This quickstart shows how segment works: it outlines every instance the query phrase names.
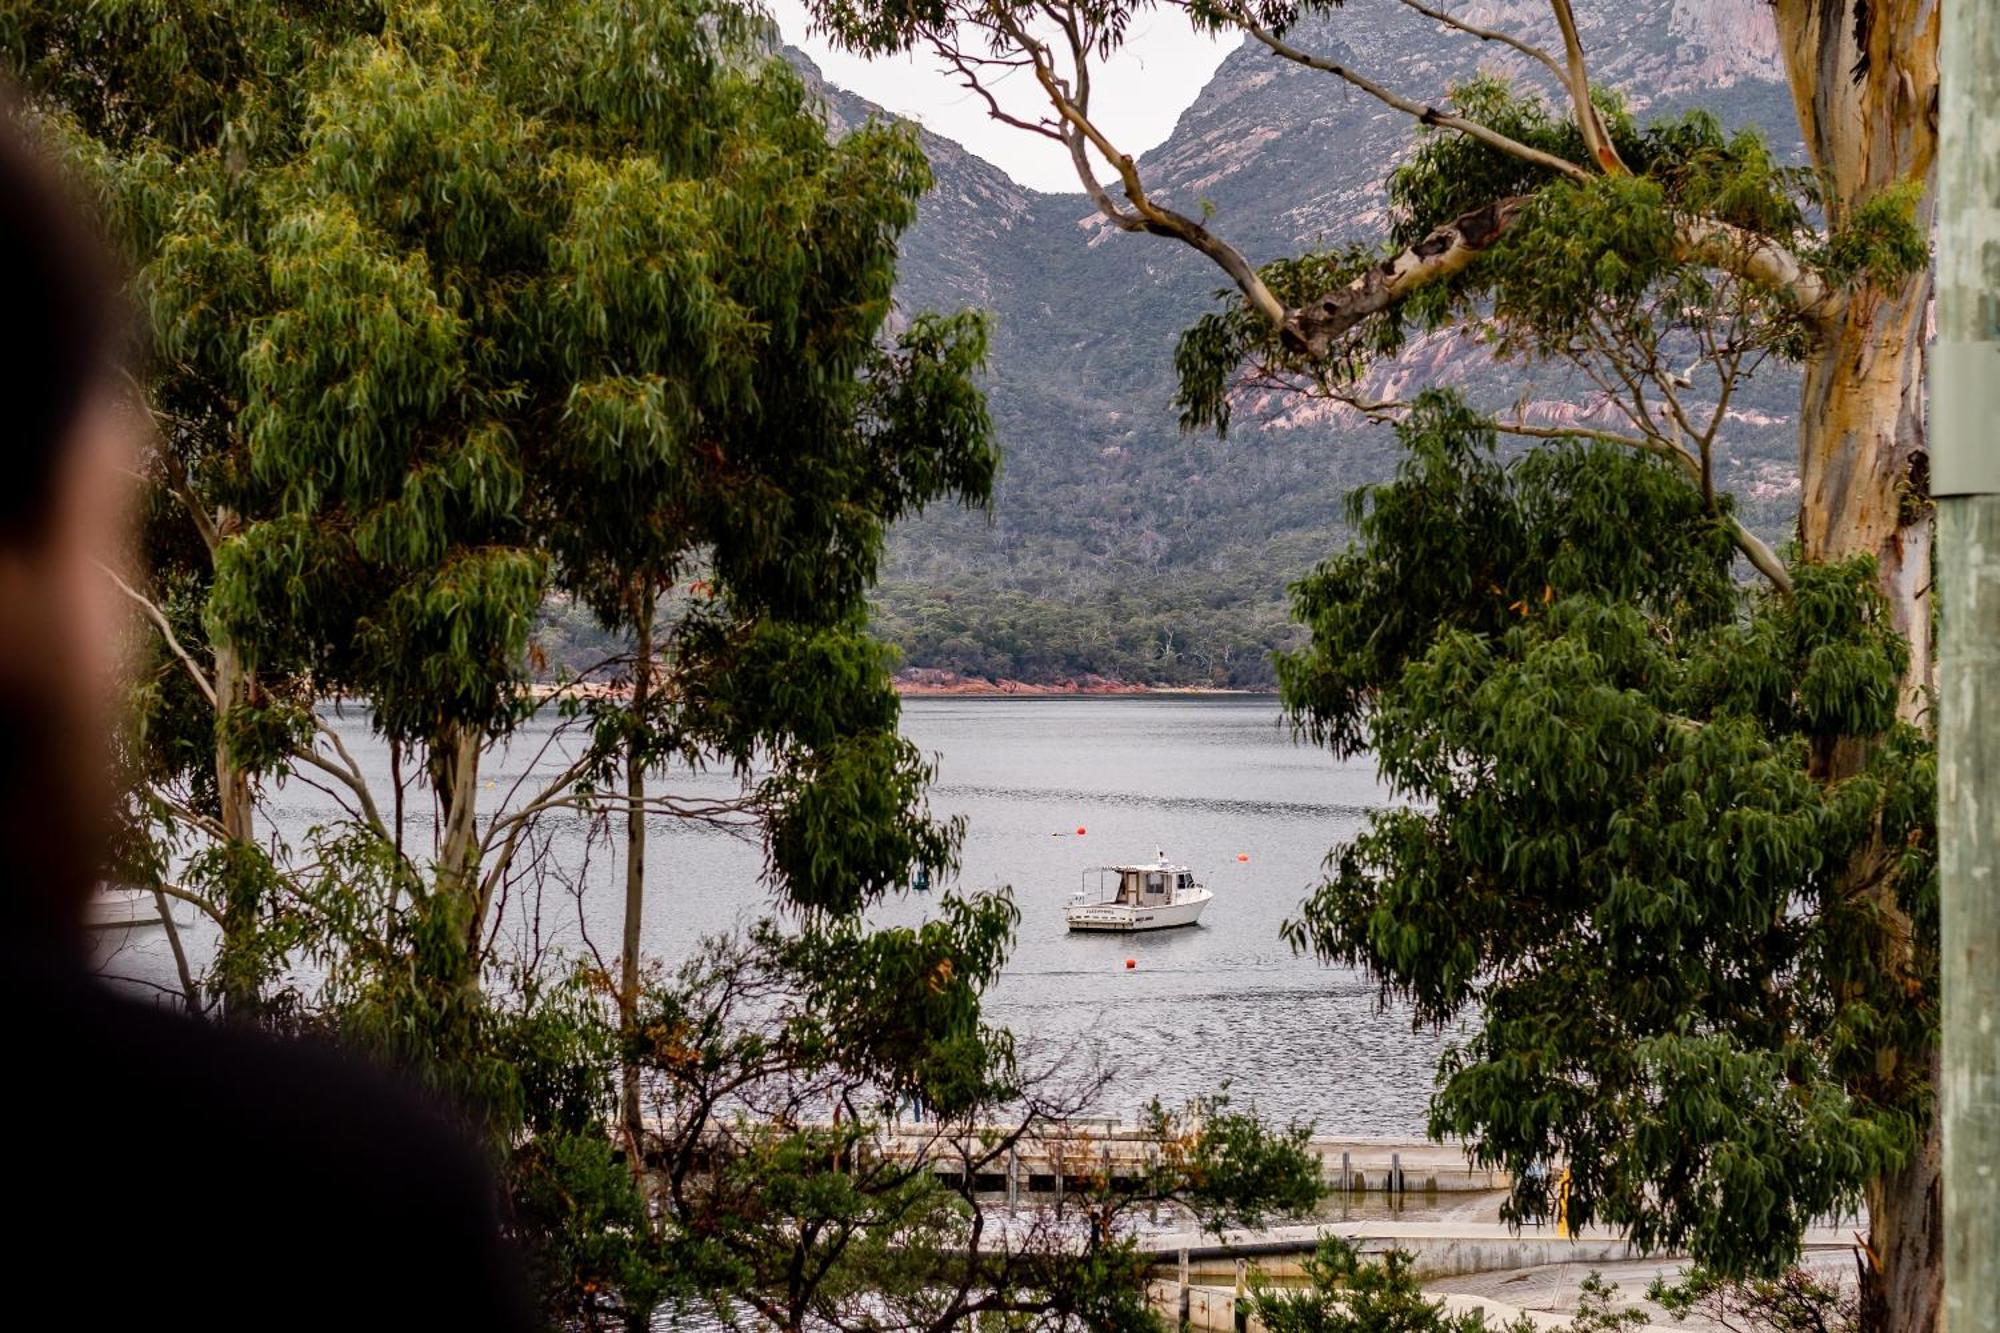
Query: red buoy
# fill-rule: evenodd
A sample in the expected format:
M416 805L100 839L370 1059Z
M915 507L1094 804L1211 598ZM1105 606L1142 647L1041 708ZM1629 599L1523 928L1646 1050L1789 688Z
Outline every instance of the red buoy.
M1125 966L1128 970L1136 968L1136 958L1127 958L1125 961Z
M1236 858L1238 862L1248 862L1250 858L1249 858L1248 854L1239 853Z
M1083 826L1078 826L1075 833L1080 836L1086 835L1086 828Z

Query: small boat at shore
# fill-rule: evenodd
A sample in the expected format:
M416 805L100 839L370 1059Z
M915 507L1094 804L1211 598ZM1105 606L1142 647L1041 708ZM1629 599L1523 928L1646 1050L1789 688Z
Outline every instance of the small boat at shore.
M1194 926L1214 894L1198 882L1188 867L1168 862L1163 851L1153 864L1095 866L1082 872L1082 881L1064 910L1070 931L1131 932ZM1095 887L1089 883L1093 873L1098 878Z
M161 913L160 901L150 889L123 885L102 885L89 899L86 927L95 930L122 930L164 927L169 919ZM167 910L175 926L192 925L192 911L183 903L167 897Z

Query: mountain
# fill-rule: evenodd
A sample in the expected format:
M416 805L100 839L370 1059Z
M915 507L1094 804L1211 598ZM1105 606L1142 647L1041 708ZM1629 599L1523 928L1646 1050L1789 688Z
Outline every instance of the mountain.
M935 512L898 529L877 606L878 624L913 668L1038 681L1090 678L1252 686L1271 682L1270 651L1293 641L1283 589L1341 542L1342 496L1390 474L1394 449L1386 428L1351 420L1324 403L1250 399L1228 439L1180 434L1169 406L1176 335L1214 301L1222 275L1184 246L1111 228L1081 195L1031 192L952 141L924 134L937 182L904 242L898 301L905 309L977 307L992 311L995 328L988 391L1006 463L991 515ZM1379 236L1385 221L1384 178L1415 142L1410 121L1333 79L1245 44L1226 58L1166 141L1140 160L1151 189L1187 212L1209 211L1214 228L1258 262L1318 245ZM1799 154L1797 128L1777 62L1773 25L1763 0L1599 0L1578 7L1595 79L1620 90L1642 118L1703 106L1731 127L1760 126L1782 154ZM1540 70L1509 49L1445 31L1392 0L1350 0L1342 10L1300 23L1291 40L1432 101L1481 69L1525 77ZM1753 524L1775 534L1791 518L1794 376L1770 372L1739 401L1726 468ZM1374 374L1401 394L1444 381L1495 407L1525 396L1554 420L1575 409L1552 372L1498 365L1432 337ZM1542 0L1489 0L1463 9L1462 17L1560 47ZM836 129L885 114L862 98L820 82Z

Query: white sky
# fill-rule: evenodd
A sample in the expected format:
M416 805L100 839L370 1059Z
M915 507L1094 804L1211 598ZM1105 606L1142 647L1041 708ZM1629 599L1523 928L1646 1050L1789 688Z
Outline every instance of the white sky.
M831 82L960 143L1029 188L1070 193L1081 190L1065 149L1054 142L992 120L983 101L963 88L925 51L900 59L865 59L832 49L824 39L811 36L805 0L765 0L787 42L808 52ZM1093 116L1122 151L1136 155L1161 143L1233 45L1194 33L1177 11L1135 13L1124 49L1109 63L1093 66ZM1030 120L1043 108L1030 76L1022 71L1010 77L1020 88L1003 92L1002 103Z

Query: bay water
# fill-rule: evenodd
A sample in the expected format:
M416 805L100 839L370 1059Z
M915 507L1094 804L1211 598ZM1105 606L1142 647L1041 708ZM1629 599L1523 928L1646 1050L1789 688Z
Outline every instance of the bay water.
M1102 1111L1127 1117L1154 1095L1172 1103L1228 1087L1233 1100L1275 1118L1312 1121L1326 1135L1419 1135L1441 1037L1412 1031L1405 1011L1379 1008L1374 983L1358 972L1294 954L1279 932L1320 878L1324 857L1389 799L1366 759L1344 762L1293 738L1273 700L1254 696L1104 696L905 699L904 734L938 764L933 813L965 819L962 867L956 879L891 897L871 914L879 924L912 924L935 912L942 893L1008 886L1022 913L1011 962L987 1002L991 1019L1012 1026L1035 1061L1100 1062L1112 1072ZM703 937L740 928L773 910L760 844L740 832L663 818L651 823L645 950L669 966L688 956ZM511 884L498 927L509 949L616 954L623 898L622 828L577 810L544 817L548 873ZM1150 860L1160 854L1191 867L1216 895L1196 928L1131 935L1077 935L1066 932L1061 908L1091 866ZM486 768L483 807L519 800L559 767L574 745L551 713L530 722ZM151 994L172 983L172 964L160 930L109 931L99 942L105 973ZM332 797L297 779L272 792L264 831L292 841L340 816ZM330 719L380 791L389 791L389 753L359 709L344 708ZM730 774L673 772L655 780L655 788L697 802L725 799L738 789ZM412 846L430 839L429 797L411 780L405 817ZM186 932L197 961L213 943L198 927Z

